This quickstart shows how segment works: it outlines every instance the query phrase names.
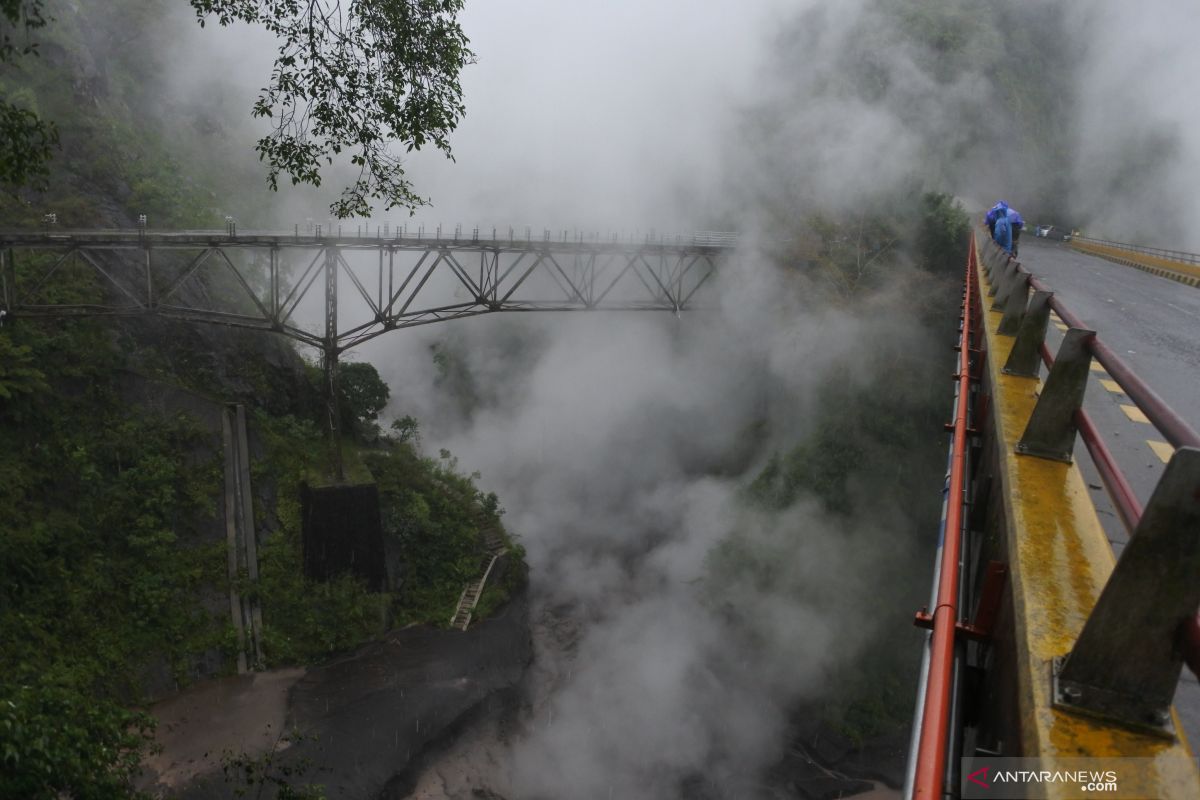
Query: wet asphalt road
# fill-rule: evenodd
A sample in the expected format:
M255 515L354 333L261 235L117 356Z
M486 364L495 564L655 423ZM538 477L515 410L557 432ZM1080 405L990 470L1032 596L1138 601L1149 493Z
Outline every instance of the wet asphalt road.
M1092 329L1194 429L1200 430L1200 289L1078 252L1061 242L1032 239L1021 242L1020 261L1033 273L1042 278L1070 310ZM1122 407L1134 405L1116 386L1104 384L1107 374L1093 370L1083 403L1143 505L1148 501L1169 457L1170 447L1150 423L1133 420ZM1077 441L1075 459L1089 485L1101 521L1117 555L1129 537L1108 500L1084 446ZM1200 683L1185 666L1176 697L1176 707L1192 746L1200 745ZM1062 332L1053 325L1048 332L1048 345L1053 353L1061 342Z
M1029 270L1045 280L1067 307L1086 323L1144 379L1191 427L1200 430L1200 289L1074 251L1067 244L1037 240L1022 243L1020 260ZM1150 445L1166 440L1150 424L1132 420L1121 407L1134 405L1118 388L1101 383L1109 378L1104 372L1092 371L1084 403L1142 503L1147 502L1166 463L1153 448L1157 447L1167 455L1164 445ZM1101 515L1118 554L1127 536L1107 506ZM1052 351L1056 349L1063 335L1054 326L1047 337ZM1080 444L1078 462L1085 468L1091 461Z

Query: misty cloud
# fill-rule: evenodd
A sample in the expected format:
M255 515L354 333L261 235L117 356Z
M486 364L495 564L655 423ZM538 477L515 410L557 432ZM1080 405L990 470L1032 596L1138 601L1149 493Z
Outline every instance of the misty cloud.
M1188 94L1200 67L1200 56L1193 35L1200 25L1200 6L1188 2L1159 0L1143 4L1075 3L1073 19L1087 48L1079 72L1079 113L1074 123L1078 146L1069 165L1077 178L1073 198L1087 233L1117 240L1132 240L1168 248L1200 249L1200 234L1194 221L1200 216L1200 195L1196 191L1195 176L1200 174L1200 115Z
M446 447L503 499L507 524L526 544L539 613L572 617L579 630L568 646L543 642L538 669L552 683L485 780L499 792L534 798L665 798L697 774L728 790L778 757L791 704L821 696L833 673L851 670L881 627L880 601L906 602L890 577L921 571L937 520L921 528L864 463L851 481L854 514L833 516L810 496L775 514L748 506L743 491L771 455L813 433L823 388L832 384L903 397L913 384L875 384L884 365L920 384L945 374L926 354L946 354L919 320L919 304L938 290L894 256L868 295L832 304L794 264L776 265L758 249L804 233L806 218L888 212L903 220L924 188L949 191L982 208L999 196L1034 213L1076 215L1112 235L1180 237L1198 210L1188 182L1200 153L1190 110L1175 95L1196 66L1180 2L1154 12L1111 4L848 2L578 4L533 0L520 4L472 3L461 19L480 61L463 74L468 116L452 140L457 162L417 153L406 163L418 192L434 198L411 222L398 213L375 219L434 227L668 231L735 225L747 234L746 248L704 300L710 310L682 315L487 317L387 335L361 348L392 386L394 415L415 414L428 453ZM280 223L322 217L326 201L310 193L288 196L275 213ZM473 383L465 403L431 357L437 343ZM1013 114L1025 100L1061 112L1041 120ZM209 91L202 80L179 83L181 93ZM932 15L942 28L923 27L919 14Z

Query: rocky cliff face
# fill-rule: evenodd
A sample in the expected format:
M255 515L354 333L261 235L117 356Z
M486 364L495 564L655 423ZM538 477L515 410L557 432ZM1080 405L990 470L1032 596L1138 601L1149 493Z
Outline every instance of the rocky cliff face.
M462 632L419 626L398 631L326 664L247 678L227 679L224 686L201 687L153 707L161 722L159 739L164 751L153 758L142 784L143 790L168 791L184 800L222 800L238 789L253 789L276 778L288 780L293 787L321 783L329 800L408 797L421 772L468 727L480 719L511 714L518 702L520 685L532 657L527 596L522 592L494 617Z

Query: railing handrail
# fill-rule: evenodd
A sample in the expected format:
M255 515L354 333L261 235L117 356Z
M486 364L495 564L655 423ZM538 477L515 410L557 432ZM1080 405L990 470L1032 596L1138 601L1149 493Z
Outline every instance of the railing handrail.
M223 228L207 229L161 229L141 227L91 228L61 228L56 225L22 229L0 229L0 243L62 242L75 238L165 241L188 239L271 239L309 242L331 240L341 241L428 242L469 244L538 243L597 245L647 245L734 248L739 244L741 234L731 231L695 231L674 233L644 232L607 232L508 226L475 227L376 224L315 224L295 225L290 229L241 229L233 222Z
M1081 241L1128 251L1158 256L1171 260L1195 265L1200 263L1200 254L1185 251L1161 248L1113 241L1084 236L1072 236L1072 241L1077 242Z
M1084 347L1119 385L1134 404L1173 447L1200 447L1200 434L1159 396L1147 382L1137 375L1129 364L1101 340L1098 333L1094 333L1084 341ZM1081 408L1076 416L1082 436L1124 523L1131 533L1141 513L1141 506L1134 496L1125 477L1118 467L1086 412ZM1020 262L1015 261L1016 272L1028 276L1030 289L1050 292L1049 305L1070 328L1090 330L1088 326L1068 308L1060 296ZM1054 360L1044 341L1041 346L1042 359L1048 368ZM989 237L989 244L996 246Z
M1035 753L1068 754L1056 749L1068 720L1041 714L1048 706L1089 718L1173 739L1171 751L1193 782L1180 796L1195 797L1195 770L1183 741L1171 722L1181 659L1200 675L1200 595L1193 574L1200 557L1193 535L1197 516L1194 499L1200 437L1157 393L1047 286L1001 247L987 246L983 263L1000 317L989 329L989 346L1014 336L1005 365L988 364L997 400L994 422L1003 432L1001 471L1009 467L1013 482L1005 487L1017 518L1007 521L1008 556L1014 564L1013 603L1020 585L1024 600L1013 616L1024 621L1030 642L1024 665L1036 683L1044 673L1047 647L1055 654L1049 693L1034 691L1020 699L1031 707L1020 711L1022 723L1033 717ZM1105 368L1151 422L1177 448L1144 508L1082 404L1092 359ZM1077 443L1084 444L1130 537L1120 558L1113 560L1095 514L1072 514L1047 526L1048 516L1087 494L1070 466L1063 484L1055 480L1047 493L1021 491L1044 481L1048 474L1016 455L1070 462ZM1031 358L1037 350L1051 371L1031 408L1020 440L1013 448L1010 421L1018 422L1030 402L1026 384L1012 379L1039 379L1038 367ZM1044 338L1051 309L1070 327L1056 357ZM1117 740L1077 741L1080 755L1094 745L1096 754L1135 755ZM1067 544L1055 567L1043 568L1049 542ZM1073 524L1085 520L1086 537ZM1070 589L1061 574L1069 569ZM1064 653L1062 640L1073 641Z
M969 247L961 312L961 335L959 345L951 452L945 521L940 545L941 554L936 581L936 605L929 613L932 630L928 647L929 659L925 684L922 688L921 723L912 787L914 797L941 800L945 784L948 749L952 684L954 680L956 627L959 620L960 557L965 516L964 509L972 371L971 354L976 349L972 340L976 326L974 314L978 291L975 273L978 255L975 241L972 236Z
M1114 351L1100 340L1099 334L1094 334L1085 342L1085 347L1113 378L1162 435L1176 448L1184 446L1200 447L1200 435L1176 412ZM1069 327L1085 330L1089 329L1063 302L1056 293L1051 295L1049 305ZM1018 261L1016 267L1019 272L1028 275L1031 288L1041 291L1051 291L1048 286Z

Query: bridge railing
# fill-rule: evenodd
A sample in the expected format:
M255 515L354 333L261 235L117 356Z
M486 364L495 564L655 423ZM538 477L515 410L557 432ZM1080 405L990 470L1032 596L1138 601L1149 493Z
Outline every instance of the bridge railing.
M1098 333L1092 332L1083 339L1084 349L1102 366L1149 421L1174 448L1200 448L1200 434L1162 399L1147 382L1137 375L1129 364L1099 338ZM1079 408L1074 412L1074 421L1117 513L1128 533L1133 536L1143 516L1143 507L1086 410ZM1018 281L1025 280L1030 289L1048 294L1048 305L1070 329L1086 330L1087 326L1039 279L1018 262L1012 261L1012 269ZM1200 619L1193 611L1180 634L1180 645L1189 668L1200 677ZM1140 248L1139 252L1190 256L1194 263L1200 259L1197 255L1153 248ZM1043 340L1039 347L1039 354L1048 369L1052 369L1055 362ZM1111 246L1115 243L1087 239Z
M607 232L524 227L436 226L415 225L316 223L295 224L291 229L241 229L232 221L218 229L175 229L164 231L143 226L114 229L71 229L50 225L34 230L0 230L0 241L62 240L75 239L124 237L130 239L176 240L225 239L309 242L336 240L340 242L366 240L425 245L431 243L484 245L490 243L513 246L543 243L591 245L666 246L731 249L739 245L739 234L731 231L698 231L671 233L647 232Z
M1200 779L1171 707L1183 663L1200 668L1200 536L1200 436L1036 277L983 236L983 244L973 247L964 296L957 382L969 375L968 453L952 449L931 613L919 612L915 624L932 631L922 672L905 797L956 797L963 778L996 756L1037 756L1045 767L1073 758L1154 758L1154 765L1129 776L1129 796L1200 797ZM1147 504L1143 508L1082 404L1093 358L1105 367L1177 449ZM1131 536L1116 565L1084 482L1072 459L1077 434L1081 436ZM1069 326L1057 353L1051 354L1044 339L1052 310ZM1073 796L1070 786L1038 787L1050 798ZM937 635L941 616L949 617L950 641ZM961 413L957 393L953 440L957 444ZM1042 363L1050 367L1042 382Z
M1185 251L1152 247L1083 236L1073 236L1071 241L1085 243L1143 254L1191 265L1200 265L1200 254Z

